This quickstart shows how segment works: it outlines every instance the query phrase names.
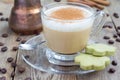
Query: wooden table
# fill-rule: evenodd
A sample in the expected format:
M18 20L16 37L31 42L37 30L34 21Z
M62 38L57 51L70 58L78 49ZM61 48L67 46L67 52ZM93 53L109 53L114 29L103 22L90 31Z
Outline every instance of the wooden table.
M7 73L5 74L0 73L0 77L6 76L7 79L5 80L23 80L28 77L31 77L32 80L119 80L120 78L120 68L119 70L120 64L120 42L115 42L113 45L117 47L117 51L115 55L113 56L111 60L116 60L118 64L119 65L115 66L111 65L104 70L88 74L82 75L77 75L73 74L69 75L51 74L38 71L32 68L25 63L23 61L20 56L19 51L12 51L12 47L15 46L16 46L20 43L18 42L16 42L16 38L19 36L23 39L27 40L36 35L26 36L22 36L18 35L11 31L9 27L8 26L8 22L4 21L0 21L0 42L2 42L6 44L3 46L7 46L8 48L9 49L5 52L1 52L0 50L0 68L5 68L7 69ZM106 35L110 36L112 40L116 40L113 38L113 34L117 33L116 32L115 28L119 26L120 26L120 18L115 18L113 15L114 12L118 13L120 16L120 0L110 0L111 4L111 5L104 10L105 12L109 13L110 16L107 19L105 24L111 25L113 27L111 28L106 28L102 29L102 30L97 39L99 39L99 41L103 43L107 43L109 41L103 39L103 36ZM6 17L9 17L10 11L13 4L7 4L0 2L0 12L2 12L5 14L2 16ZM18 65L14 68L11 67L11 63L8 63L7 60L8 57L12 57L14 58L14 62ZM27 70L23 73L22 74L18 73L17 66L18 66L21 65L25 67L26 69ZM108 73L109 68L115 68L116 72L113 74ZM6 38L2 38L1 35L4 33L8 33L10 35ZM15 76L13 77L11 77L11 73L14 72L15 72ZM1 45L0 48L2 48ZM0 80L2 80L1 78Z

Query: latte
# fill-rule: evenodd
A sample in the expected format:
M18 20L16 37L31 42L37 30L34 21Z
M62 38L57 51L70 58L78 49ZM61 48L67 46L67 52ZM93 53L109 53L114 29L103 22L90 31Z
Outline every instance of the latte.
M76 52L81 51L86 45L89 38L89 37L93 23L94 20L92 18L88 18L94 14L88 10L81 7L69 5L62 5L64 6L60 6L52 8L51 8L45 11L44 14L47 16L42 16L43 29L45 37L47 41L48 47L54 51L59 53L66 54L72 54Z

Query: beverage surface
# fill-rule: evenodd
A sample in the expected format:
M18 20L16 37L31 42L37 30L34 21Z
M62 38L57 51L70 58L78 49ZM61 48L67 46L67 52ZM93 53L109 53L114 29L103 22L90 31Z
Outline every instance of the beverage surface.
M48 47L54 51L59 53L66 54L72 54L76 52L81 51L86 45L89 38L90 32L91 32L91 28L93 24L94 20L92 17L90 17L93 13L87 9L85 8L69 5L65 5L59 6L58 4L58 7L54 7L49 9L44 12L47 16L48 17L42 17L43 27L45 38L46 38Z
M48 10L44 13L53 18L54 18L62 20L80 20L88 17L92 15L92 13L86 9L80 7L74 6L58 6L60 7L56 7Z
M53 30L61 31L66 32L70 32L83 30L91 27L93 22L93 18L89 17L94 14L90 11L84 8L75 6L65 5L64 6L60 6L52 8L49 9L44 12L48 17L47 16L44 20L43 18L43 22L44 26L49 28Z
M51 17L63 20L73 20L80 19L84 19L85 16L82 10L76 8L72 8L71 6L71 8L69 7L67 8L62 8L55 11L50 14Z

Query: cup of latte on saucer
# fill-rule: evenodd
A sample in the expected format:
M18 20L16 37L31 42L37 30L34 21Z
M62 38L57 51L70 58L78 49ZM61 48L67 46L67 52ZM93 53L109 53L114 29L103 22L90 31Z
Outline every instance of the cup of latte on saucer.
M92 8L86 5L78 3L65 2L63 3L53 3L43 6L41 13L42 22L43 26L43 30L44 36L46 40L47 47L46 52L46 56L47 56L49 61L55 63L54 61L56 60L63 61L73 61L75 56L80 52L84 50L85 46L87 45L90 38L92 34L98 34L94 32L96 32L99 31L102 27L104 21L105 16L104 12L100 11L97 12ZM96 20L99 16L100 20ZM96 22L99 25L95 25ZM56 59L53 61L51 60Z

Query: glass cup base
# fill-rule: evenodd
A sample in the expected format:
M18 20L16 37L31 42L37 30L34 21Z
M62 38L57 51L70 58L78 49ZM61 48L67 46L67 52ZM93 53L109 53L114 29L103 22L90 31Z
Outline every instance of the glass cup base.
M67 55L59 53L53 51L49 48L46 48L45 52L46 50L45 54L46 52L46 56L48 60L51 64L63 66L70 66L79 65L74 62L75 55L76 56L80 54L80 52L79 52L69 55ZM88 43L89 44L91 44L96 43L92 40L89 40ZM85 52L83 51L85 50L81 51L81 52Z
M52 57L58 60L65 61L73 61L75 56L79 55L81 53L79 52L72 54L67 55L65 54L55 52L48 48L47 50L46 48L46 56L49 57L47 58Z
M74 60L75 56L79 55L81 53L79 52L75 53L71 55L67 55L55 52L48 48L46 50L46 55L48 60L51 64L65 66L69 66L78 65L74 63Z

